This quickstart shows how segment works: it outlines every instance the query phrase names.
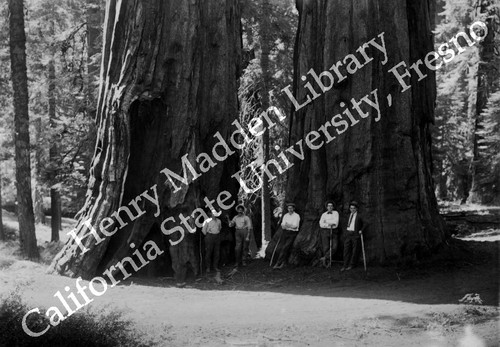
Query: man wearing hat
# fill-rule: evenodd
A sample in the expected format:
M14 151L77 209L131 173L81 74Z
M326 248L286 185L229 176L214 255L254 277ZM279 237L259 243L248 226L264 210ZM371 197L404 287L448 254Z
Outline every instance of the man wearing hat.
M281 224L282 230L282 234L281 239L283 240L283 244L280 255L276 264L274 267L275 269L279 269L283 267L288 257L289 250L292 245L295 238L298 232L300 223L300 217L295 211L295 203L286 203L287 207L288 213L283 215Z
M205 242L205 260L206 264L207 274L210 273L213 264L213 268L216 272L220 271L218 267L219 265L220 243L220 232L222 227L221 220L216 217L216 211L212 210L210 212L210 218L204 221L202 231L205 236L204 240Z
M323 256L320 260L323 266L329 267L332 265L330 264L331 256L336 252L338 244L338 232L339 216L338 212L333 210L335 206L333 201L327 201L325 204L327 211L323 213L320 219L319 226L320 224L320 232Z
M230 227L235 227L235 246L236 266L241 265L245 266L246 264L244 260L242 259L244 242L250 240L250 234L253 229L251 221L249 217L244 214L245 210L244 206L240 204L235 208L238 213L230 222L228 219Z
M359 204L355 201L351 201L349 205L350 213L346 229L346 234L344 244L344 264L340 271L352 270L351 269L356 266L357 260L359 255L360 243L360 238L363 231L366 226L362 218L358 212Z

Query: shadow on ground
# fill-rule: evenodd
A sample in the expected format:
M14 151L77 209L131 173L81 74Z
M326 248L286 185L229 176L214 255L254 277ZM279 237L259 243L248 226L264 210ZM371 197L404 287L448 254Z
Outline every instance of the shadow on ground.
M368 267L366 274L362 266L347 272L340 273L341 263L334 263L333 269L314 268L309 266L296 267L292 266L278 270L271 269L267 260L260 259L252 261L248 266L239 269L235 274L231 275L232 267L226 267L222 269L223 284L217 284L213 275L199 277L188 282L187 287L202 290L254 291L332 297L391 300L420 304L455 304L468 293L476 293L480 295L484 305L498 306L499 272L498 256L499 242L477 242L452 239L438 254L427 260L403 266ZM174 278L142 278L134 277L122 285L127 285L131 283L159 287L170 287L175 285Z

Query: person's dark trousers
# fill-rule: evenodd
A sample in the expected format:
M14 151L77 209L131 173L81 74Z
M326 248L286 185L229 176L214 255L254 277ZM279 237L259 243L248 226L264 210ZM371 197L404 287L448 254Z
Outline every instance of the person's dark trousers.
M242 261L243 248L247 233L247 229L236 229L235 232L235 249L236 263L237 265L241 263Z
M218 270L219 268L220 241L220 234L207 234L205 237L205 257L206 267L207 271L211 270L213 265L213 269Z
M332 231L329 229L325 228L321 228L320 231L322 247L323 255L325 257L329 257L330 243L331 241L331 246L332 256L334 255L337 250L338 246L338 228L334 228ZM330 233L332 237L332 239L330 239L330 238Z
M232 242L227 240L223 240L220 244L220 261L222 264L222 266L227 265L229 265L232 260L233 252L233 247Z
M289 230L285 229L282 230L283 233L281 238L282 246L281 250L280 255L276 264L285 264L289 254L290 249L292 246L295 238L298 232L296 231Z
M243 242L243 249L242 260L246 260L250 259L250 248L249 250L250 244L250 240L248 240L247 242L246 237Z
M359 256L360 240L360 236L358 233L351 231L347 231L346 237L344 243L344 267L355 267Z

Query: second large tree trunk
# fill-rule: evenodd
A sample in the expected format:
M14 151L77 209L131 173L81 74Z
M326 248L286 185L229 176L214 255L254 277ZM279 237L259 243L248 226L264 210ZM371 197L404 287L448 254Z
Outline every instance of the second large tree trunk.
M351 53L363 60L356 49L367 42L384 32L388 58L388 62L383 66L384 55L373 48L367 51L373 60L309 104L291 115L290 145L294 144L312 130L316 130L335 115L343 112L342 102L347 103L352 112L351 98L358 100L377 89L380 105L381 121L375 122L376 111L366 105L360 106L370 115L349 128L335 139L318 150L310 150L304 144L305 160L296 160L290 170L287 191L287 201L295 202L303 221L289 261L296 263L308 263L319 256L319 219L326 199L334 199L341 216L341 229L345 230L349 201L353 199L360 202L360 212L370 224L365 233L365 245L368 260L382 262L426 254L445 239L443 222L439 216L431 179L430 126L434 118L435 75L427 69L428 77L418 83L416 74L412 74L410 90L401 93L401 86L388 70L403 60L409 66L433 50L430 1L383 1L305 0L297 2L300 15L295 54L294 96L302 103L310 93L300 78L305 75L319 94L321 90L307 72L312 68L319 74ZM279 236L278 232L268 249L273 249ZM392 94L392 107L385 97Z
M132 252L131 243L142 250L141 245L152 238L164 250L163 259L148 265L148 273L155 274L171 265L177 273L190 264L197 273L198 255L194 235L188 233L181 243L170 248L160 231L161 222L172 216L178 221L179 212L188 215L197 207L203 205L202 198L214 199L221 190L228 190L236 198L237 182L229 179L231 173L237 171L237 159L235 154L211 169L196 181L182 187L180 192L174 193L161 171L167 168L182 175L181 158L185 153L193 163L199 152L210 152L217 140L212 136L218 131L226 140L232 131L231 122L237 118L237 81L241 51L240 16L236 0L203 1L171 0L129 1L123 2L112 0L107 5L104 42L102 79L97 110L99 129L86 203L75 231L81 238L89 232L83 223L88 219L93 227L145 191L156 184L160 203L160 214L155 217L156 208L143 198L139 205L148 212L98 244L92 236L85 238L84 242L89 251L83 254L72 238L55 259L51 268L62 274L89 277L116 263Z

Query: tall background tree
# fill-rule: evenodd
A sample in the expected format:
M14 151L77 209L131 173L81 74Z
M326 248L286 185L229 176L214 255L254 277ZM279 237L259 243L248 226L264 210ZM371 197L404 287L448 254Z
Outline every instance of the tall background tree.
M278 124L241 150L240 157L240 167L248 167L257 168L269 159L275 159L287 142L288 134L288 124L278 119L284 115L288 107L287 98L279 91L287 85L292 82L293 45L297 22L297 12L295 8L295 2L291 0L260 0L244 2L242 8L243 46L246 58L246 67L239 83L239 94L240 106L239 119L242 124L247 124L253 119L259 117L264 110L269 110L268 116ZM278 175L273 181L269 182L266 174L262 174L251 186L252 194L240 189L240 198L248 208L248 212L252 217L257 245L265 245L270 240L277 218L272 219L271 215L278 216L281 202L283 202L286 179L286 175ZM244 172L247 181L251 180L253 176L252 169Z
M267 112L270 106L269 93L271 91L269 83L270 79L270 68L269 66L271 28L269 16L265 15L260 18L262 18L260 37L261 37L261 59L262 77L261 98L262 110ZM269 180L266 174L263 171L262 176L261 207L262 224L262 248L263 252L271 238L271 202L269 184ZM262 136L262 145L263 161L266 162L269 160L270 148L270 137L269 130L266 130ZM261 0L261 14L271 13L271 7L270 0Z
M87 39L90 34L87 27L85 7L73 2L62 0L49 0L43 3L31 0L27 3L28 9L27 23L29 36L28 45L29 67L29 80L32 97L30 101L30 109L37 118L35 127L37 135L34 144L36 151L35 160L37 171L37 187L43 196L50 196L50 202L42 207L51 217L52 241L58 241L62 214L72 218L83 205L86 181L95 139L94 121L95 115L95 105L90 106L95 100L96 88L90 85L87 76L92 69L91 61L88 57ZM99 31L98 27L91 32ZM93 81L98 78L94 76Z
M24 9L22 0L9 0L9 10L10 14L9 21L11 70L14 106L15 142L16 180L17 196L17 213L19 224L20 242L22 254L29 259L35 260L39 258L39 254L36 240L32 197L31 192L31 175L30 152L28 97L28 86L26 60L26 40L24 24Z
M477 45L469 48L439 69L437 73L437 103L435 113L435 125L433 129L433 147L434 177L437 189L436 194L439 199L445 201L458 201L466 203L471 186L471 176L470 171L473 154L472 138L475 115L474 108L476 98L477 78L477 69L479 60ZM448 1L438 1L438 14L435 42L435 48L450 40L459 32L466 30L474 20L474 0L460 1L446 0Z
M477 0L475 8L476 12L476 18L485 22L489 32L479 46L479 62L477 70L477 87L473 141L472 182L469 200L472 202L486 204L500 203L500 182L498 154L494 149L498 147L498 142L491 138L492 135L498 138L498 131L500 127L498 120L498 101L500 90L500 54L499 50L500 20L500 3L495 0Z
M4 229L3 225L3 221L2 198L2 171L1 162L0 164L0 241L4 241L6 238Z
M369 223L369 227L365 232L365 245L368 259L382 262L410 258L428 253L445 239L444 226L438 212L431 174L431 149L429 128L434 120L435 76L430 70L426 79L418 82L416 74L411 77L411 90L401 93L401 86L387 70L402 61L411 64L433 50L431 27L434 11L430 1L407 1L389 2L380 0L367 2L347 1L297 1L299 24L295 47L293 95L300 101L305 100L307 91L299 78L313 68L317 73L329 69L334 63L384 31L389 62L382 66L383 55L374 53L374 60L307 106L296 112L292 111L290 118L290 145L301 139L310 131L316 130L334 115L342 112L341 102L353 98L358 100L377 88L380 101L381 120L377 123L372 114L320 149L313 152L304 146L305 160L296 160L289 173L286 195L288 201L295 202L302 219L301 229L295 241L291 262L308 262L318 256L319 230L318 222L326 199L331 198L336 202L342 216L347 211L350 200L359 200L361 212ZM274 248L279 232L269 245L268 250ZM388 105L386 97L392 94L392 106Z
M57 166L54 165L59 154L59 136L55 136L50 142L49 155L49 159L52 166L49 174L51 183L53 183L50 188L51 208L51 241L59 241L59 232L61 228L61 197L60 186L54 182L58 172ZM47 95L48 99L48 107L49 125L52 131L54 131L57 125L56 110L56 81L55 58L55 51L53 42L49 50L48 75L48 91ZM53 38L55 30L54 28L55 24L53 20L49 22L49 35Z
M479 20L485 22L488 28L488 34L485 40L469 48L437 71L437 82L438 86L435 125L433 133L433 159L436 170L434 172L438 198L444 201L465 203L470 202L486 204L499 204L500 158L498 154L498 131L500 127L498 97L500 90L498 69L500 65L498 49L500 45L499 30L500 26L499 1L489 1L467 0L462 1L442 0L438 3L438 10L436 34L436 49L443 43L448 41L459 32L467 31L473 22Z
M209 152L216 141L213 136L218 130L225 139L231 134L231 123L237 116L237 79L240 73L241 48L240 15L237 0L193 2L187 1L161 0L120 2L111 0L107 3L100 89L97 108L98 138L92 165L86 203L75 231L81 238L88 233L85 221L90 220L91 225L97 225L121 206L156 184L161 204L161 214L155 218L155 208L146 207L147 213L98 245L92 237L83 238L89 252L83 254L72 238L52 262L52 268L62 274L89 277L131 253L130 242L140 245L152 238L161 243L160 223L167 218L182 213L189 215L202 201L205 196L213 200L222 189L237 194L237 181L227 179L237 170L237 156L232 156L177 193L165 184L166 178L160 171L166 168L182 174L180 158L186 153L193 162L199 152ZM162 256L163 260L150 265L150 271L171 266L177 274L185 272L189 264L197 264L195 236L188 233L181 243L172 247ZM169 243L163 238L164 246Z

